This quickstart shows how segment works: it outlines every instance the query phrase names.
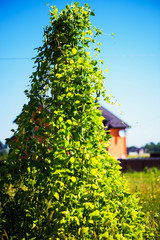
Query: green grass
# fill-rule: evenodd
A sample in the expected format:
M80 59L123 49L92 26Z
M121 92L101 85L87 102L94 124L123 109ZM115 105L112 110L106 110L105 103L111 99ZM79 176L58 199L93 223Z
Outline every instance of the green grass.
M124 173L124 177L128 180L129 188L131 193L137 193L137 194L139 198L139 203L142 208L142 211L149 217L150 221L150 225L149 227L153 229L155 233L157 238L155 239L160 239L160 170L153 168L152 170L148 170L147 167L144 172Z
M127 159L131 159L134 158L132 159L137 158L149 158L150 156L150 154L149 153L145 153L142 155L138 154L134 155L127 155Z

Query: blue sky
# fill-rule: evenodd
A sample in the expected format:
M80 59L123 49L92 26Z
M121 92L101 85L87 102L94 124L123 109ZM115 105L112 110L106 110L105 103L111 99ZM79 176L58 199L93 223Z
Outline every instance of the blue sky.
M92 24L101 29L104 33L99 40L102 44L100 57L108 67L109 72L105 74L106 78L105 82L105 86L114 97L115 106L111 106L101 101L102 105L129 124L132 128L127 131L127 145L141 146L152 141L156 143L160 141L160 0L98 0L79 0L80 5L84 5L87 2L95 11L96 16L91 18ZM32 74L34 62L30 59L36 55L34 49L42 44L43 29L49 22L49 8L44 0L26 0L16 0L12 1L6 0L0 0L0 27L1 31L0 44L0 101L1 105L0 118L0 141L5 141L5 138L12 136L11 128L17 128L13 121L17 115L22 111L23 104L27 102L24 91L29 83L29 78ZM60 10L73 1L60 0L48 1L49 5L56 5ZM113 31L114 37L109 36ZM116 106L119 101L120 107Z

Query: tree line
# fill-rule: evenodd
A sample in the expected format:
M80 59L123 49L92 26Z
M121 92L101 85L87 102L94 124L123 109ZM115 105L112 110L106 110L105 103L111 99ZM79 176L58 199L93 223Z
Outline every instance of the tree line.
M156 144L152 142L151 142L147 144L143 147L147 149L145 150L149 153L155 153L160 152L160 142L159 142Z

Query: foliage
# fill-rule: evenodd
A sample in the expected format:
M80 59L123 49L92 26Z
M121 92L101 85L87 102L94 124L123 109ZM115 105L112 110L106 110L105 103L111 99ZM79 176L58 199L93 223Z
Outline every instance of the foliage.
M152 142L150 143L145 145L145 149L146 148L148 153L155 153L160 152L160 142L159 142L156 144Z
M125 173L124 175L127 179L129 183L130 192L132 193L136 193L140 199L139 204L142 208L143 212L148 216L149 216L149 227L154 230L155 235L155 239L159 240L160 232L160 170L159 170L155 167L151 169L145 168L145 171L143 172Z
M7 144L3 144L0 140L0 157L4 156L5 157L6 156L8 152L7 148Z
M118 161L106 151L109 137L106 133L102 123L103 119L97 101L101 94L108 101L103 85L104 76L97 60L90 57L89 47L95 44L95 37L102 33L99 29L91 27L90 16L94 15L87 3L81 8L77 2L70 7L69 5L58 15L57 7L52 7L50 13L51 24L45 28L44 35L45 40L43 46L38 48L38 54L35 60L36 70L31 77L31 88L25 91L29 101L23 108L23 114L17 119L18 127L14 139L10 143L10 154L5 166L7 166L1 182L1 213L2 217L1 228L1 236L5 236L9 239L108 239L154 239L153 233L149 231L135 197L128 193L127 185L120 174ZM99 46L94 47L97 55L100 51Z

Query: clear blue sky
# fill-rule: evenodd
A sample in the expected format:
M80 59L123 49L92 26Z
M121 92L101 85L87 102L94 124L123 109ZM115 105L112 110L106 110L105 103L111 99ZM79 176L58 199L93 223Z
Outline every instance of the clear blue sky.
M116 103L120 102L121 106L110 106L103 102L102 105L133 127L127 131L127 145L141 146L152 141L156 143L160 141L160 0L97 0L80 0L79 2L82 6L87 2L95 11L96 16L91 19L93 25L100 28L105 34L99 39L102 43L101 52L101 58L108 67L109 71L106 75L105 86L115 98ZM36 55L34 48L40 46L42 42L43 29L49 22L49 7L46 6L47 0L13 0L0 0L0 27L1 31L0 42L0 102L1 106L0 115L0 141L5 141L5 138L12 136L11 128L17 128L13 121L17 115L22 111L23 104L28 102L23 92L29 83L29 77L32 73L34 64L31 58ZM48 1L49 5L56 5L59 11L72 1L60 0L54 0ZM113 31L114 37L109 36Z

